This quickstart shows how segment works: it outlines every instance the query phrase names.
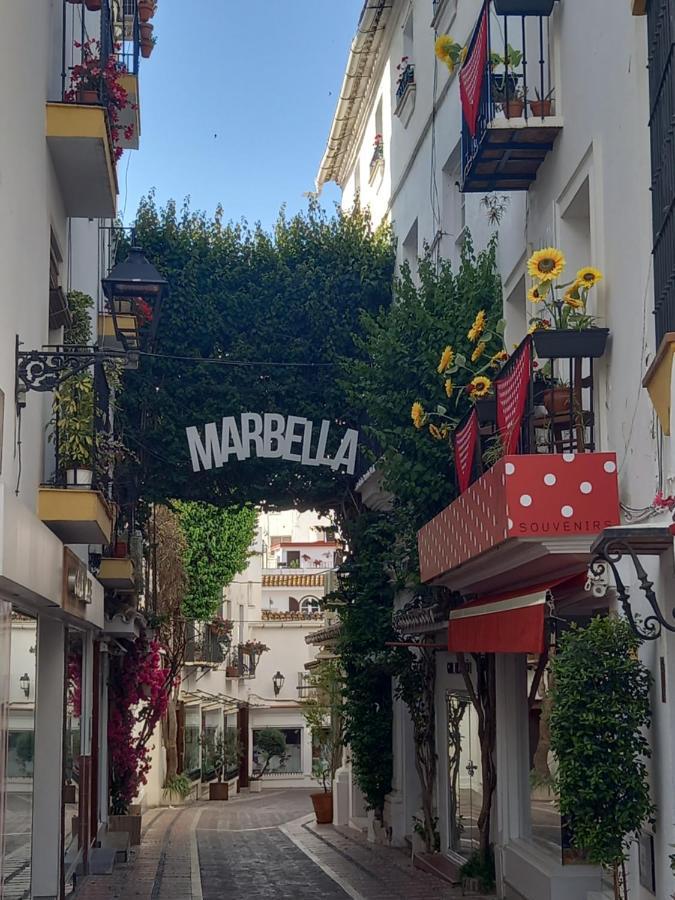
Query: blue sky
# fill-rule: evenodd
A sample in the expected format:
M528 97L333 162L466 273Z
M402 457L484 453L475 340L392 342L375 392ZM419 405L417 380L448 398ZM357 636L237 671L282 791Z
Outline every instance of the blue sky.
M127 223L132 220L140 198L154 187L159 204L190 195L192 207L212 214L217 203L223 203L226 220L243 218L270 226L283 202L291 214L307 204L302 192L314 189L314 180L325 145L347 58L364 0L190 0L160 0L154 21L157 44L150 60L141 60L141 149L124 153L118 169L120 185L119 209ZM326 186L322 196L329 205L340 196L335 185Z

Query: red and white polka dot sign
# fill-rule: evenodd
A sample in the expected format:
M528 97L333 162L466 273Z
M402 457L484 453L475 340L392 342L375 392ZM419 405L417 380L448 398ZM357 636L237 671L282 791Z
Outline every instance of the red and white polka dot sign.
M547 538L596 534L606 527L619 524L620 520L616 458L614 453L585 453L581 454L539 454L506 456L475 482L448 507L420 530L418 536L422 581L431 581L451 571L458 566L499 545L517 538Z

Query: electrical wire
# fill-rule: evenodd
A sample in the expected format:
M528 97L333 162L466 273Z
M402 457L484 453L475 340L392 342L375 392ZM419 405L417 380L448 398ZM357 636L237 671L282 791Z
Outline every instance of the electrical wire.
M166 354L149 351L133 351L140 356L169 359L177 361L219 365L235 367L250 367L261 368L265 367L302 368L333 368L339 366L338 362L302 362L264 361L248 361L224 359L212 357L187 356L171 354Z

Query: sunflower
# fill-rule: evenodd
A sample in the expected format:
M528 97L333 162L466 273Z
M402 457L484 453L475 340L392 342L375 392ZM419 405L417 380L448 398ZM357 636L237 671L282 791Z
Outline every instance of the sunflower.
M508 359L508 354L506 350L501 350L493 355L490 361L490 366L493 368L499 368L500 364L504 362Z
M578 271L577 274L576 279L580 286L587 288L591 288L601 280L603 279L602 273L598 270L592 267L585 267Z
M459 44L454 41L451 36L447 34L443 34L438 37L435 43L435 54L438 59L446 65L451 74L453 72L458 61L463 61L461 58L462 49Z
M485 376L477 376L469 383L469 392L474 399L480 399L486 396L490 391L492 384L491 380Z
M582 309L585 305L579 294L579 290L582 286L579 281L575 281L568 289L563 296L563 300L565 304L574 309Z
M444 384L445 392L448 398L452 397L454 389L454 385L452 379L446 379Z
M471 363L475 362L482 356L486 349L486 343L482 340L475 348L472 354L471 359Z
M454 352L451 346L447 346L444 350L441 356L437 371L440 374L444 373L452 364L454 359Z
M480 310L477 314L473 324L470 329L467 336L470 342L475 342L485 330L486 318L485 310Z
M550 324L549 320L545 319L538 319L530 324L527 333L530 335L539 330L545 330L550 328Z
M528 261L527 267L529 275L541 281L551 281L559 277L563 272L565 265L565 258L562 252L555 248L550 247L534 252Z
M442 440L443 436L442 431L435 425L430 423L429 427L429 431L433 438L437 440Z
M420 403L416 401L413 403L411 411L411 418L416 429L421 429L425 422L426 416L424 409Z
M544 301L544 293L541 288L541 285L537 286L534 286L528 291L527 298L530 302L534 303L538 303Z

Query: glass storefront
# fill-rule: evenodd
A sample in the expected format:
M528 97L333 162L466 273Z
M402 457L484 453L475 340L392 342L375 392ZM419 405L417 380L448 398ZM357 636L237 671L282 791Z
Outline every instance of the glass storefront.
M302 774L302 728L274 728L283 734L286 745L284 758L273 756L267 770L268 774ZM253 772L259 772L264 764L264 760L257 747L257 738L261 730L269 729L254 729L252 734L253 740Z
M64 776L62 792L64 831L64 866L67 882L72 869L76 865L79 848L78 820L80 805L81 764L83 751L82 744L83 675L84 641L82 632L68 628L66 636L66 660L64 742Z
M37 620L12 609L8 603L0 601L0 847L5 846L0 863L4 900L20 900L31 896L31 840L33 809L33 784L37 662Z
M200 771L201 765L201 752L200 742L201 720L200 707L195 705L185 707L184 750L183 772L187 775L193 777L197 777Z

